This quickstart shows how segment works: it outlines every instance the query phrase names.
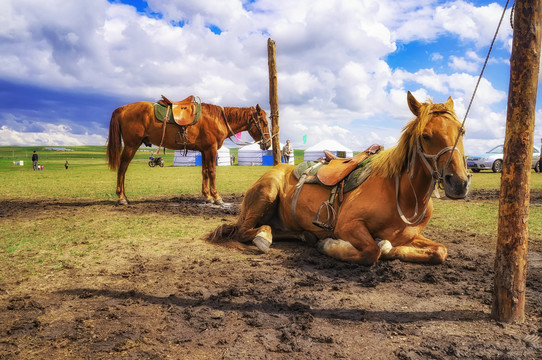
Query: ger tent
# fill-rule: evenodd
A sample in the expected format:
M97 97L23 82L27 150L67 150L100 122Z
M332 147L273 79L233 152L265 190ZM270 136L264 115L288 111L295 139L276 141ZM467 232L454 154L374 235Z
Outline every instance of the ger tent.
M353 157L353 151L345 146L334 140L328 139L329 140L324 140L306 149L304 153L304 161L312 161L316 160L320 158L324 158L324 150L328 150L336 156L346 158Z
M223 145L217 152L217 166L230 166L231 164L231 156L230 149L227 147Z
M202 166L202 159L200 151L191 150L187 150L185 155L185 150L175 150L174 161L173 166Z
M249 145L245 146L239 149L238 154L238 165L242 166L249 165L273 165L272 150L261 150L259 143Z
M238 165L266 165L273 166L273 153L271 148L268 150L261 150L260 145L256 143L256 144L247 145L239 149L238 154ZM295 158L291 157L289 163L293 165L294 163L294 159ZM281 151L284 145L280 143Z
M202 166L202 157L200 151L191 150L187 150L186 155L184 150L175 150L174 162L174 166ZM222 146L217 152L217 166L227 166L231 165L230 158L230 151L228 147Z

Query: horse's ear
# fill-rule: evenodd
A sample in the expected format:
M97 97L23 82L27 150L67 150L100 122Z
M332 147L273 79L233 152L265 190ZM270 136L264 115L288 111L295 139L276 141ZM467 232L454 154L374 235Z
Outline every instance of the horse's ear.
M445 104L446 107L450 109L453 109L454 105L454 103L452 97L450 96L447 100Z
M256 106L256 111L259 113L261 110L261 108L258 103Z
M412 113L416 116L420 115L419 114L419 110L421 106L422 105L418 102L410 91L408 91L407 97L407 101L410 109Z

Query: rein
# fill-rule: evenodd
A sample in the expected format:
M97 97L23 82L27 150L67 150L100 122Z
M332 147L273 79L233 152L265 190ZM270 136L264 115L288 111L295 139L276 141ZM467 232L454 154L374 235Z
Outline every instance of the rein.
M448 161L441 171L439 171L438 166L438 161L440 157L449 151L452 152L449 158L450 160L455 151L459 152L455 145L446 147L441 150L435 155L425 153L417 137L415 151L412 152L412 155L407 164L408 172L407 170L409 183L414 195L415 201L415 208L413 216L409 217L405 216L399 204L399 196L400 178L398 173L395 177L396 197L396 203L398 212L403 222L409 225L416 225L420 223L425 216L429 202L429 197L434 190L436 185L439 189L442 185L444 172L448 165ZM416 192L412 183L412 179L414 174L414 168L417 155L419 155L424 165L431 175L431 182L427 192L423 199L425 203L423 210L418 217L419 203Z
M238 140L248 145L253 145L251 144L261 143L264 139L266 143L271 140L273 136L268 133L264 132L258 120L254 118L254 107L251 107L251 113L250 118L247 122L251 125L249 129L255 124L259 131L262 137L259 141L249 142L242 140ZM239 143L233 140L230 136L236 136L229 124L224 108L220 107L222 111L223 118L228 129L231 134L227 136L231 141L238 145ZM269 140L265 140L265 138L265 134L269 136Z

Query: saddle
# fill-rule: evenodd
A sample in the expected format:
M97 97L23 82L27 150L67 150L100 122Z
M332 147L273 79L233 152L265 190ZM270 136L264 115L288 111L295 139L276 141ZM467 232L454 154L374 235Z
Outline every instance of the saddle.
M381 150L381 145L372 145L363 152L351 158L343 159L337 157L328 151L324 151L328 164L319 168L317 175L319 181L323 184L329 186L334 186L344 179L364 161L369 157Z
M179 126L178 131L175 137L175 143L178 144L184 145L186 155L186 147L187 141L186 128L197 123L201 116L201 100L196 102L196 97L192 95L183 100L174 102L171 101L163 95L161 95L162 98L154 104L155 119L160 122L163 122L162 138L158 150L157 154L159 153L162 146L165 135L166 128L166 124L175 124Z
M195 96L191 95L185 99L180 101L173 102L171 101L163 95L161 95L162 99L157 103L165 107L170 107L173 120L177 125L182 126L187 126L195 124L199 119L201 115L201 101L197 102ZM164 121L167 121L171 123L170 118L164 117Z

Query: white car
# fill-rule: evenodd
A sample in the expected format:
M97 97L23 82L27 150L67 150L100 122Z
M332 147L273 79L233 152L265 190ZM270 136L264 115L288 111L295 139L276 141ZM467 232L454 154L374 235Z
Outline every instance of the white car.
M481 155L474 155L467 157L467 167L474 172L478 172L481 170L491 170L496 173L500 173L502 171L503 157L503 145L500 145ZM531 168L537 172L541 172L540 151L538 148L534 147L533 150L532 163Z

